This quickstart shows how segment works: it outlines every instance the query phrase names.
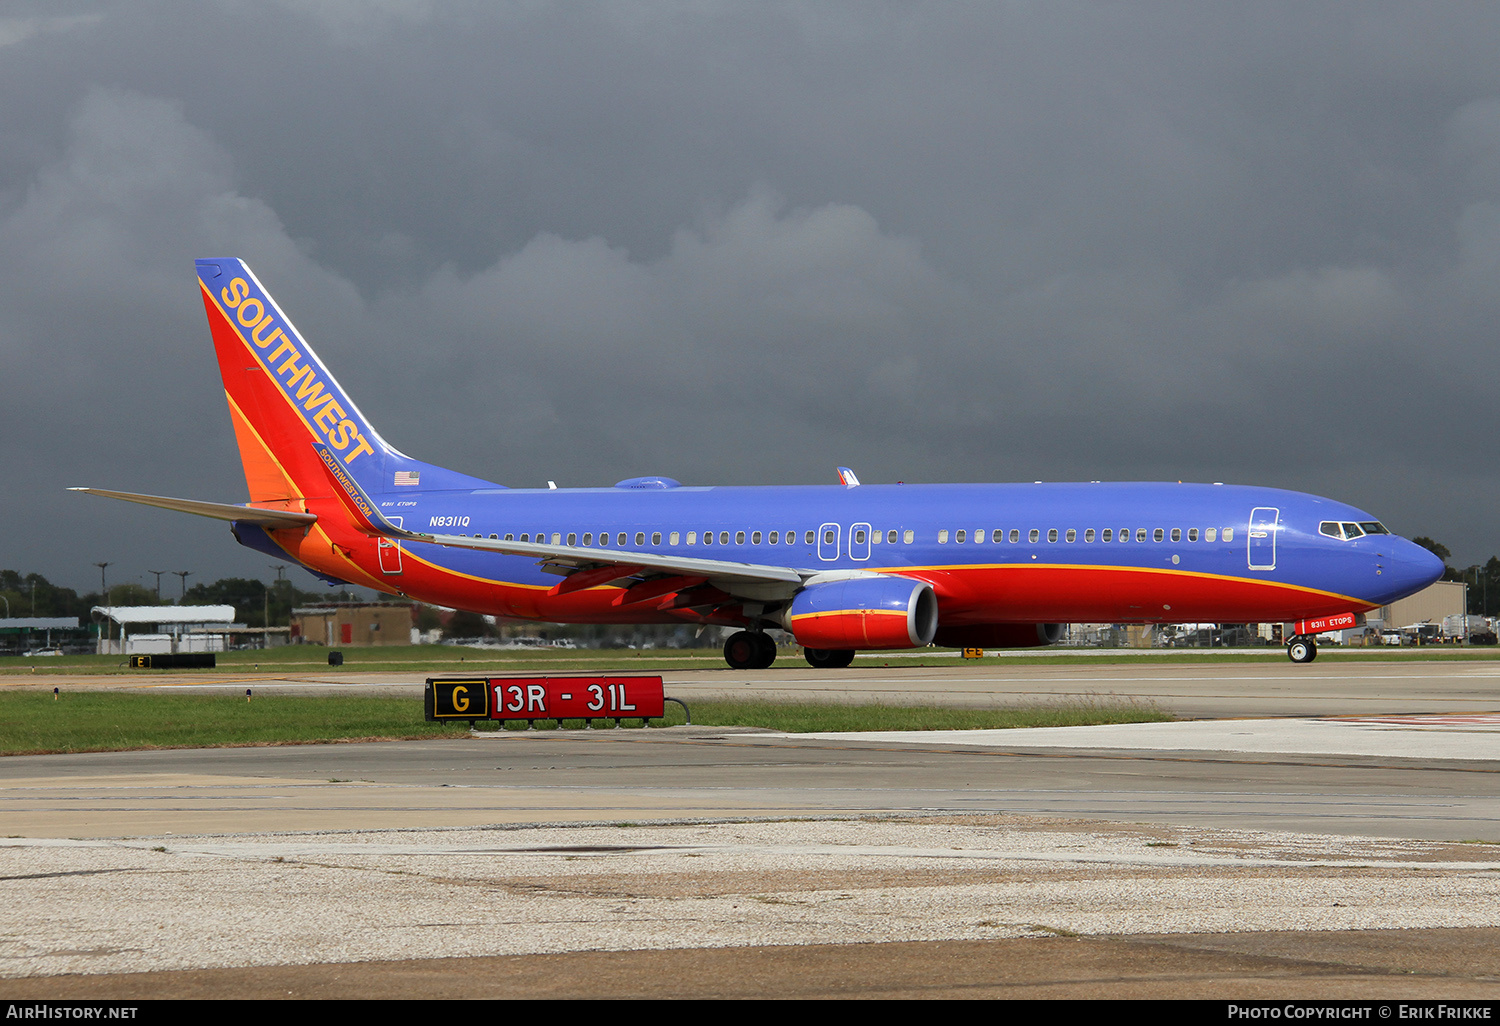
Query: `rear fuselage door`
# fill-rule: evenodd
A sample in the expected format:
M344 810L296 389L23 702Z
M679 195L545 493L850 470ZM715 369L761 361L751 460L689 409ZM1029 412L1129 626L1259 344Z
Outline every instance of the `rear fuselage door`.
M400 540L381 537L376 540L380 567L383 573L390 575L402 573ZM404 517L386 517L397 528L403 527Z
M1276 566L1276 537L1279 514L1278 508L1256 507L1251 513L1247 535L1248 568L1252 570L1274 570Z

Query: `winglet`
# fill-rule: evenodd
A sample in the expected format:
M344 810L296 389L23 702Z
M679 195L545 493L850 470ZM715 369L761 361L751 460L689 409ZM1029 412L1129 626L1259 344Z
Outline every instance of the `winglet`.
M850 468L844 467L838 467L837 471L840 483L847 488L859 487L860 483L855 473Z

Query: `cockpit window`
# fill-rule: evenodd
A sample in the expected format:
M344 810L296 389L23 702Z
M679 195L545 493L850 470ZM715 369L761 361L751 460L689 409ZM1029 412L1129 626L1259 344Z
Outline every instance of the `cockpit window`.
M1353 540L1367 535L1391 533L1380 522L1343 522L1325 521L1320 523L1319 528L1320 533L1327 536L1347 540Z

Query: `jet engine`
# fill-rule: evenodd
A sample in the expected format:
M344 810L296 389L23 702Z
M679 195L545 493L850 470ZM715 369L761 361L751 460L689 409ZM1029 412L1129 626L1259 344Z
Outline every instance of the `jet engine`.
M930 583L897 576L874 576L812 583L797 593L783 621L803 648L818 650L886 649L921 647L931 642L937 627L937 598Z

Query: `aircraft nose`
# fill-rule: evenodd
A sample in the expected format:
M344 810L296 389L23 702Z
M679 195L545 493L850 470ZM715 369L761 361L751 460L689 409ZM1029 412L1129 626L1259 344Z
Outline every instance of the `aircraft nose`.
M1388 578L1387 585L1394 588L1399 587L1403 595L1414 593L1430 585L1442 577L1446 569L1444 562L1428 550L1406 539L1393 537L1394 545L1385 562L1385 573Z

